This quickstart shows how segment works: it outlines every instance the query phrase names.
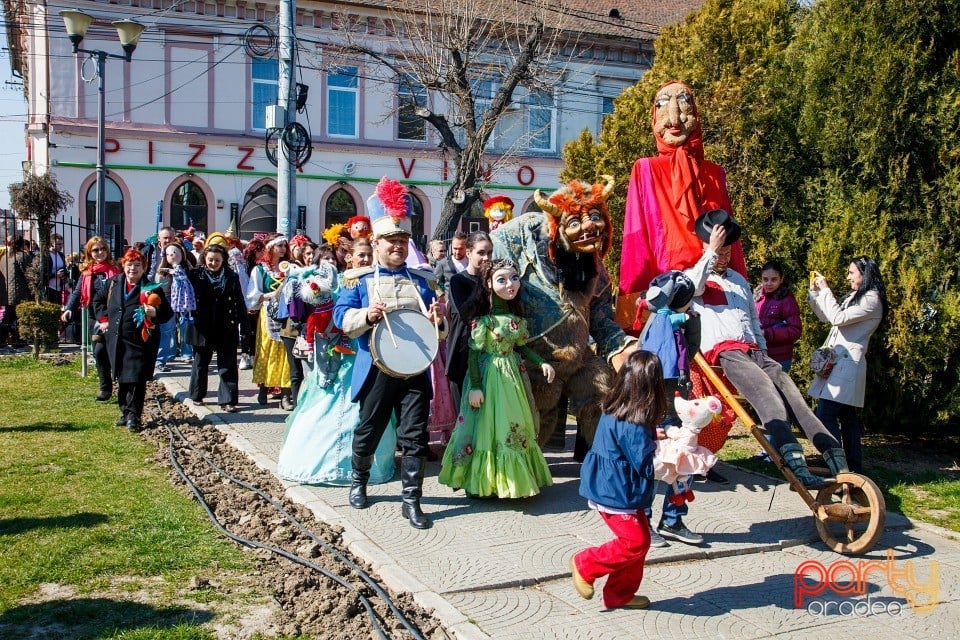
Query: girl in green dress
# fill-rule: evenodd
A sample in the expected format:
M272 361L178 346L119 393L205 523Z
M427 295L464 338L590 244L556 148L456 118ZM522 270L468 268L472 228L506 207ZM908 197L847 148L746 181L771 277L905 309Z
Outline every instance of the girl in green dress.
M536 440L534 415L528 393L528 385L517 353L539 366L548 382L552 382L556 371L525 345L528 334L518 295L521 284L513 261L500 259L485 263L481 267L477 318L471 327L468 383L461 399L457 423L444 455L439 481L455 490L463 488L470 497L522 498L538 494L540 487L552 485L552 480L546 462Z

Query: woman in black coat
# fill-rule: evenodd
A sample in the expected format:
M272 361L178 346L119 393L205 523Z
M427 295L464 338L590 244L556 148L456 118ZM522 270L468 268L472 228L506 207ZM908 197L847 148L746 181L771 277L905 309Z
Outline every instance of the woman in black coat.
M123 273L110 279L107 285L99 291L94 300L96 318L107 317L106 337L108 354L114 375L118 382L118 401L122 414L117 426L125 424L128 428L137 429L140 425L146 390L146 383L153 378L155 364L160 342L159 325L173 317L173 312L160 288L153 289L148 294L156 294L161 302L155 305L141 304L140 297L142 287L150 283L145 277L147 261L143 254L134 249L129 249L120 260ZM143 334L144 324L150 323L153 327L144 341ZM138 322L136 310L143 308L145 318Z
M203 405L207 390L209 366L215 351L219 377L218 402L222 410L233 413L237 410L238 394L238 358L237 353L241 325L247 313L245 301L238 275L227 266L228 254L223 245L211 244L205 248L201 256L200 266L188 273L196 298L196 309L193 313L193 329L188 331L187 341L194 346L194 358L188 394L190 399L197 405Z

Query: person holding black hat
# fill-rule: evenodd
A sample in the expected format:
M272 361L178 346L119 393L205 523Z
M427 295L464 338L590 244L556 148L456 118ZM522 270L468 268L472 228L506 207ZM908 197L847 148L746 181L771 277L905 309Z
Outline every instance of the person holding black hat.
M640 337L643 349L657 354L662 364L666 397L667 415L658 426L658 431L681 425L672 400L676 394L688 399L689 387L688 377L690 354L696 347L695 335L697 330L687 312L691 305L698 286L703 286L703 281L694 282L689 275L681 271L673 270L656 276L649 284L642 304L651 312ZM661 518L656 528L650 525L651 547L664 547L668 544L665 538L698 546L704 542L703 536L690 530L682 520L688 513L687 502L674 503L674 485L666 483ZM709 240L706 251L714 255L723 248L727 235L723 225L716 225L708 236ZM652 509L647 507L648 521L652 516ZM706 272L699 272L701 280L706 278Z
M710 365L721 365L725 375L753 407L790 469L807 488L820 488L827 482L809 471L801 446L792 434L791 415L823 456L833 475L849 471L844 453L837 440L812 412L794 383L778 363L767 355L766 344L749 283L740 273L728 268L730 257L730 244L740 236L740 226L724 210L706 212L696 220L695 229L704 245L704 253L699 262L686 272L698 285L693 305L701 320L700 349ZM718 251L712 248L711 240L717 227L724 229L724 245Z

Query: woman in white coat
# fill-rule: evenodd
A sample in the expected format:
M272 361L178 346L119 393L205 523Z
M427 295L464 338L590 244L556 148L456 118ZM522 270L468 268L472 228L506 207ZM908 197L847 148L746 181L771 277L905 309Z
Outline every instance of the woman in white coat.
M838 360L827 378L816 376L809 389L809 394L819 399L815 413L827 429L842 443L850 469L858 474L862 472L861 424L859 410L864 404L867 370L867 354L869 340L882 321L887 306L885 288L876 262L871 258L862 256L853 259L846 274L852 290L839 304L821 274L817 274L812 280L809 301L817 317L832 326L823 346L833 348Z

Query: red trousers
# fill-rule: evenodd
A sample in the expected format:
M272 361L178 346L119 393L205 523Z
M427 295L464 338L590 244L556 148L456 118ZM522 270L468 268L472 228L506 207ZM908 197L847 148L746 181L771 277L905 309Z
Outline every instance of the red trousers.
M577 554L574 559L577 569L584 580L592 584L598 577L609 576L603 588L603 603L608 608L618 607L628 603L632 600L642 580L645 558L650 546L650 527L646 514L642 511L627 515L598 512L617 538L600 546L586 549Z

